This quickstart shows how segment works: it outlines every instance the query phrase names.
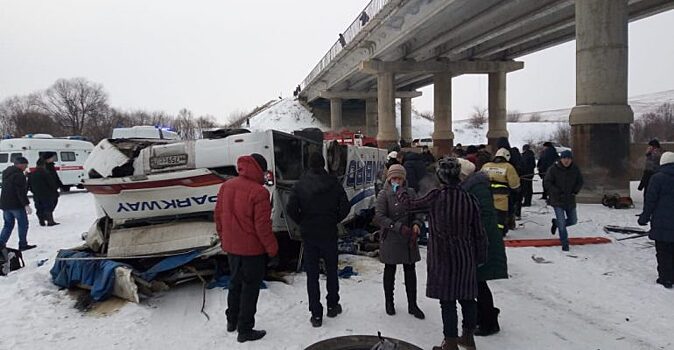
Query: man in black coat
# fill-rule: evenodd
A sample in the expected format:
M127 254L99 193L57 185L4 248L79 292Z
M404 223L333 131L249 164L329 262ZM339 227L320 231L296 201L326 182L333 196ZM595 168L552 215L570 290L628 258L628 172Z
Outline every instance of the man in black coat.
M572 151L566 150L561 153L561 159L548 169L544 181L544 185L548 190L549 198L548 202L554 209L556 217L552 219L551 233L554 235L557 229L559 230L559 236L562 246L563 251L569 251L567 227L575 225L577 222L576 203L575 198L583 186L583 179L580 170L573 161Z
M544 148L539 158L537 166L540 178L544 180L545 179L547 170L560 158L554 146L551 142L544 142ZM544 183L543 189L543 193L541 199L547 200L548 196L548 191Z
M37 247L34 245L29 245L27 241L28 223L28 215L32 213L27 195L27 182L24 172L28 164L28 160L23 157L17 157L14 161L14 165L7 168L2 172L2 190L0 193L0 208L3 212L4 225L0 234L0 248L5 248L8 241L14 228L15 222L18 223L19 245L19 250L27 250Z
M57 156L56 152L48 152L42 155L42 159L44 159L45 163L45 167L48 174L52 177L53 181L59 189L64 186L58 175L57 171L55 167L55 163ZM57 191L57 194L53 202L53 206L51 209L52 214L56 207L58 203L59 196ZM50 223L53 225L58 225L59 223L54 222L52 215Z
M535 155L528 144L523 146L523 151L521 165L521 172L520 176L521 180L523 202L522 205L523 207L527 207L531 206L533 193L533 176L535 171L536 165Z
M329 175L325 169L325 160L320 153L312 153L309 158L310 170L295 184L287 205L287 215L300 226L300 231L303 239L304 255L304 264L307 276L307 287L311 317L310 322L315 327L322 326L323 308L320 299L319 274L320 270L319 261L322 257L325 262L327 278L327 317L335 317L343 311L339 303L338 258L337 244L338 238L338 230L337 225L346 218L350 211L351 205L344 189L335 176Z
M38 217L40 226L54 226L59 224L53 221L53 212L59 195L58 190L58 184L52 174L47 171L46 167L46 163L44 159L38 159L35 170L32 171L29 177L30 188L34 199L37 217Z
M421 154L416 153L412 152L406 152L403 157L403 165L406 171L407 175L407 185L415 190L415 192L419 193L419 183L425 176L427 172L426 169L426 165L424 159Z
M655 241L658 275L657 283L661 284L666 288L671 289L674 282L674 214L674 179L674 152L665 152L660 159L660 166L659 171L651 176L644 202L644 208L638 219L639 225L645 225L651 222L649 237Z

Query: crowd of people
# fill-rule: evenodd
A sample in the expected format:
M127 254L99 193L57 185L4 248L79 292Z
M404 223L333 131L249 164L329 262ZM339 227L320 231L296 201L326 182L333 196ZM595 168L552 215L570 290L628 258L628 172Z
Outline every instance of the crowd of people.
M33 249L37 245L29 244L27 240L29 225L27 216L33 213L28 196L28 191L32 191L35 211L40 226L54 226L60 224L54 220L53 213L58 203L59 191L62 185L55 166L56 152L44 152L37 161L34 169L28 172L29 161L24 157L16 157L13 161L13 165L6 168L2 173L2 190L0 194L0 208L3 212L3 226L0 235L0 249L5 248L8 241L15 227L18 226L19 245L18 249L22 251Z

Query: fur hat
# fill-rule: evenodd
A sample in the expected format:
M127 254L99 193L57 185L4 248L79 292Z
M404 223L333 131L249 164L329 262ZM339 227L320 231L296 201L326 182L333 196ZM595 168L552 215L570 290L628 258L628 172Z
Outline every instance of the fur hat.
M674 152L671 152L667 151L669 152L665 152L661 155L660 164L660 165L673 164L674 162Z
M469 176L475 172L476 168L475 164L466 159L460 158L458 158L461 167L460 178L463 179L467 178Z
M389 181L394 177L398 177L403 179L404 181L406 178L406 171L404 167L402 165L398 164L393 164L388 168L387 175L387 181Z
M325 160L321 153L315 152L316 153L312 153L309 157L309 167L312 169L321 169L325 168Z
M268 171L267 170L267 164L266 160L263 155L256 153L251 154L251 155L255 160L264 172Z
M504 148L501 148L496 152L495 157L501 157L505 159L506 161L510 161L511 155L510 156L510 151Z
M656 148L661 148L661 146L658 140L656 139L652 139L654 140L649 141L648 145L653 147Z
M459 176L461 172L461 165L458 159L453 157L447 157L441 159L438 163L436 171L436 175L438 179L442 184L447 185L451 183L459 180Z

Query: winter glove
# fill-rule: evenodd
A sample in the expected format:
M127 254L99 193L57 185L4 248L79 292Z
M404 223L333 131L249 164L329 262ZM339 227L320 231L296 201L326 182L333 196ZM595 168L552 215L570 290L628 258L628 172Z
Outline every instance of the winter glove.
M646 215L640 214L639 217L638 221L637 221L640 226L645 226L647 225L649 220L644 216Z
M267 268L274 268L278 267L279 263L280 263L280 259L278 255L276 255L272 257L269 257L267 264Z
M33 212L31 207L29 206L31 205L27 205L26 204L25 209L27 215L31 215Z

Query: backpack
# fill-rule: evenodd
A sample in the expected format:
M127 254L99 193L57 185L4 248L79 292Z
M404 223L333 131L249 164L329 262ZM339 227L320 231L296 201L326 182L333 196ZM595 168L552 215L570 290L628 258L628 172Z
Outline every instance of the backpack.
M616 193L617 194L605 195L602 200L602 204L610 208L621 209L633 208L634 206L633 200L629 197L622 197Z
M4 276L8 275L10 271L14 271L19 269L25 266L22 254L20 250L9 248L2 248L0 251L0 276Z

